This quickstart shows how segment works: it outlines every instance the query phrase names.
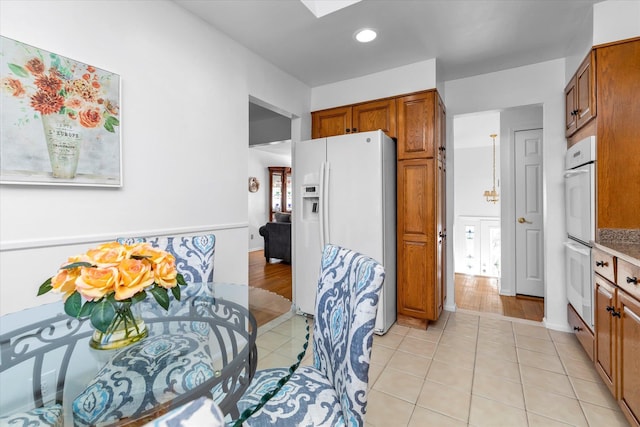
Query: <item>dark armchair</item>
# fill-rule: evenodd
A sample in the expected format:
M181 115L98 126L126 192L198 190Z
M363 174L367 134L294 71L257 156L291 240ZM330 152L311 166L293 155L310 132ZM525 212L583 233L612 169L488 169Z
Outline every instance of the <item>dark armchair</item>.
M264 255L268 263L271 258L280 259L287 263L291 263L291 223L289 214L284 214L276 213L275 218L276 222L270 222L259 228L260 235L264 237Z

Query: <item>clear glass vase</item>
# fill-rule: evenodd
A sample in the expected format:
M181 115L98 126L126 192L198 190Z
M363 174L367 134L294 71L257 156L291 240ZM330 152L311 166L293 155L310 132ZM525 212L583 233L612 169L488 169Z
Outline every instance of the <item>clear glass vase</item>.
M137 305L130 303L118 303L113 320L105 332L95 330L90 341L90 346L95 349L102 350L110 350L124 347L139 341L148 335L148 331L141 315L140 309Z

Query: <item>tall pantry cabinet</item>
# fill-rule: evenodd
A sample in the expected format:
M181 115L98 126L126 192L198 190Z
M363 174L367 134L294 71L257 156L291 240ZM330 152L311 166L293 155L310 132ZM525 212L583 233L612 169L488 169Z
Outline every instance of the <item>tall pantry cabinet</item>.
M397 138L397 309L399 322L416 326L426 327L429 321L437 320L442 310L446 296L446 170L445 107L436 89L312 112L313 138L318 138L377 129L382 129L388 136Z
M398 113L397 216L397 270L398 320L403 323L426 327L429 320L436 321L442 311L446 294L446 198L446 171L445 108L437 92L433 90L401 97L396 100Z

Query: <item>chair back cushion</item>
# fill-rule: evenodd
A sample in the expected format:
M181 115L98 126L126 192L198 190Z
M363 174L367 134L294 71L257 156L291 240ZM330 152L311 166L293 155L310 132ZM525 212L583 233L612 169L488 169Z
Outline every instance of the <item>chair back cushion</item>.
M131 244L144 242L148 242L154 247L168 252L174 256L176 260L176 267L178 272L182 274L189 285L196 284L199 286L188 286L181 290L188 295L211 295L212 289L207 289L204 285L211 286L213 281L214 265L215 243L215 235L211 234L204 235L168 237L167 236L153 237L142 237L118 238L117 241L123 244Z
M369 368L378 301L384 278L384 268L374 260L351 250L328 244L323 251L317 297L314 330L314 366L328 377L339 397L345 423L349 426L363 426L366 409Z

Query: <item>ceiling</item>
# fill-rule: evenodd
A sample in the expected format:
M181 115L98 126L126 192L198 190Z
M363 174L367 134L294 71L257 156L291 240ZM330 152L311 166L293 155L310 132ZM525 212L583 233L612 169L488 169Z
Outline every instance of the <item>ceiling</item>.
M593 4L601 0L365 0L318 19L299 0L173 0L179 5L192 12L221 31L286 72L312 87L361 76L433 58L437 59L439 80L451 80L583 53L571 51L582 48L580 41L591 40ZM364 27L377 29L378 38L367 44L359 44L353 38L354 31Z

